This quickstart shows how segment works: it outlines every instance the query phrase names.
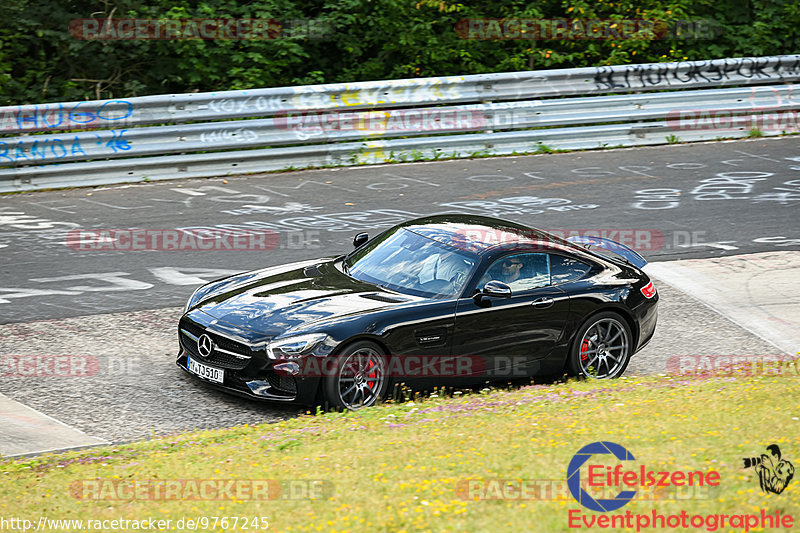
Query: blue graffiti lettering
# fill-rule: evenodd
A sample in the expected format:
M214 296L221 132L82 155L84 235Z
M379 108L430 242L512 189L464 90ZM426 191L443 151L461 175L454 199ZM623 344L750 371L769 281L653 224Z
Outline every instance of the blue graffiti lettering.
M14 159L8 155L8 150L7 143L0 141L0 158L4 158L12 162L14 161Z
M21 109L17 115L16 119L19 129L25 129L25 123L30 122L34 124L33 129L38 129L38 114L35 107L33 110L23 110ZM24 111L32 112L32 116L26 116Z
M45 105L45 109L41 115L41 119L44 126L49 129L55 129L63 123L63 104L58 103L57 112L51 111L49 105ZM47 117L49 112L50 116L54 115L58 117L58 122L54 123L50 123Z
M131 102L123 100L110 100L98 108L96 115L99 119L103 120L112 121L121 120L130 117L133 113L133 105ZM109 116L105 116L104 113L105 108L111 104L121 104L125 109L124 114L117 117Z
M111 130L112 136L111 140L106 143L106 146L112 149L115 153L119 150L124 150L122 151L130 150L131 146L129 145L129 141L122 138L124 134L127 130Z
M5 160L14 163L38 161L45 162L66 158L78 160L105 153L108 149L115 153L134 149L129 140L125 138L126 129L122 130L109 130L91 134L96 141L92 139L88 140L89 154L83 147L83 143L87 142L87 138L82 138L76 134L71 138L67 137L57 138L27 137L23 140L17 141L12 153L8 142L0 142L0 164Z
M63 129L68 129L72 127L84 127L98 126L103 122L111 122L123 120L132 116L134 112L134 104L126 100L108 100L97 106L92 102L79 102L66 109L63 103L0 108L0 131L29 131Z
M67 151L65 147L63 142L59 139L54 139L50 140L49 139L51 152L58 160L67 156ZM59 155L56 151L57 146L61 151Z
M81 124L86 124L91 122L95 120L96 115L90 111L76 111L80 106L86 102L82 102L74 106L70 113L70 121ZM84 118L86 120L80 120Z
M40 141L36 140L31 147L31 156L34 158L38 157L43 160L46 158L46 142L39 150L39 142Z
M81 145L80 140L77 135L76 135L72 144L71 151L71 155L76 155L80 154L84 156L87 156L86 152L82 149Z

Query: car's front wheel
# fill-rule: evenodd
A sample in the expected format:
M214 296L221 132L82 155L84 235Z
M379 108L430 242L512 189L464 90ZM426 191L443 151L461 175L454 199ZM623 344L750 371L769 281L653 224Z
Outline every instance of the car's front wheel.
M328 405L333 408L354 410L369 406L382 401L385 397L389 384L387 372L387 358L382 349L376 344L370 341L358 341L345 347L337 357L336 371L331 375L326 377L324 383L324 394Z
M569 355L569 369L572 374L591 378L604 379L619 377L625 370L629 362L632 349L632 337L630 329L625 320L617 314L612 312L603 312L592 316L582 325L577 334Z

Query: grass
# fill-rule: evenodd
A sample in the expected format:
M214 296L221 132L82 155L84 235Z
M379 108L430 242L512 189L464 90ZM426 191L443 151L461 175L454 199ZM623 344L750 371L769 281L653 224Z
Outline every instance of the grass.
M158 519L209 516L267 517L273 531L567 531L568 510L580 509L583 517L599 516L569 499L542 501L510 499L472 501L456 490L472 479L563 480L569 460L584 445L599 440L617 442L635 454L636 462L654 470L718 471L722 482L716 491L699 494L704 499L632 501L617 512L712 513L782 512L800 518L800 480L795 479L781 495L762 495L754 471L742 469L742 457L760 456L768 444L779 443L785 458L800 467L800 433L797 420L799 376L786 377L656 377L530 386L512 390L496 390L374 407L361 412L308 415L277 423L198 432L130 444L0 463L0 516L37 520L39 516L77 519L154 518ZM69 490L77 480L116 480L235 479L291 481L317 481L319 499L254 500L245 498L210 501L75 499Z

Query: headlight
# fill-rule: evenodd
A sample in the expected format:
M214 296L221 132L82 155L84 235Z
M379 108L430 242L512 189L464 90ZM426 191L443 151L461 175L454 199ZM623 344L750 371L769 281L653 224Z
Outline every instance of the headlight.
M321 351L324 352L316 355L327 355L333 347L324 342L328 339L327 334L321 333L313 333L311 334L304 334L277 340L267 343L266 348L267 355L271 359L296 358L307 356L312 354L316 348L321 347Z

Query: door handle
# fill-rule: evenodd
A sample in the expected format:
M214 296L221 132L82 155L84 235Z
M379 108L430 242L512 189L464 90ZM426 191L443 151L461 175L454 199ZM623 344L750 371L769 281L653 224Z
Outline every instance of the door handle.
M554 304L554 299L549 297L543 297L537 299L532 302L532 306L536 308L541 309L548 308Z

